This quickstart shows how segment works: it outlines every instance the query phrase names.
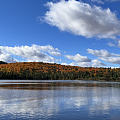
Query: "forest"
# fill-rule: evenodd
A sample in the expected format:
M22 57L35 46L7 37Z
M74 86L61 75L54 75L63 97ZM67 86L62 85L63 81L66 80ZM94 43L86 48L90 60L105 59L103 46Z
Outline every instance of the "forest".
M16 79L33 80L77 80L75 79L80 80L99 80L104 81L102 80L111 81L120 81L120 68L103 68L85 67L71 66L67 65L63 65L52 63L34 62L24 62L10 63L6 63L1 61L0 64L0 79Z

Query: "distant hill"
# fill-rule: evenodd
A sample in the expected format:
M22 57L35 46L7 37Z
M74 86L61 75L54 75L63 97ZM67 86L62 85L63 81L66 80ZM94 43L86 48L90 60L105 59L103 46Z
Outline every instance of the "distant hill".
M52 80L69 80L67 79L73 80L78 79L95 80L101 80L116 81L120 81L120 68L113 68L115 69L107 68L101 68L85 67L71 66L67 65L53 64L49 63L35 62L26 62L12 63L8 63L8 64L1 61L2 64L0 64L0 79L29 79Z
M7 64L7 62L1 61L0 60L0 64Z

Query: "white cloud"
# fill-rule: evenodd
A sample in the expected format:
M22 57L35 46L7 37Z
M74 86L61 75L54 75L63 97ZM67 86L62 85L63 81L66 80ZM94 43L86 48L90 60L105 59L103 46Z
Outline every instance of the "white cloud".
M120 57L108 57L104 58L100 58L101 60L115 64L120 64Z
M98 57L110 57L112 55L106 50L99 50L87 49L88 53L89 53Z
M100 4L104 4L104 1L102 0L91 0L91 2L95 2Z
M54 62L55 60L53 56L59 56L61 55L60 51L56 48L53 48L53 47L49 45L45 46L34 45L30 46L20 46L12 47L4 46L0 46L0 50L2 51L1 59L3 59L3 61L8 61L6 60L5 59L5 58L9 60L10 62L10 55L18 56L23 58L28 61L41 62Z
M105 64L100 61L96 59L94 60L92 60L92 67L100 67L107 66Z
M67 55L64 57L69 58L67 59L74 61L68 65L74 66L87 67L100 67L107 66L105 64L98 60L97 59L93 60L90 59L86 56L82 56L79 54L77 54L73 56L71 55Z
M118 42L118 47L120 47L120 40L116 41Z
M119 2L120 0L91 0L91 2L95 2L100 4L104 4L106 2Z
M95 56L100 57L115 57L113 56L117 57L120 57L120 54L111 53L104 49L99 50L87 49L88 53L89 53Z
M77 55L67 55L65 56L67 59L72 60L72 61L73 62L68 65L75 66L86 67L90 67L91 58L90 60L87 56L83 56L79 54L75 54Z
M109 41L108 46L113 47L120 47L120 40L118 38L117 40L113 42L110 42Z
M82 56L79 54L77 54L73 56L71 55L66 55L65 57L71 60L78 62L90 62L91 60L86 56Z
M108 46L113 47L117 46L113 43L111 42L110 42L109 41Z
M74 66L87 67L91 67L91 62L76 62L74 61L70 63L61 63L61 65L67 65Z
M77 64L73 62L68 65L72 66L77 66Z
M66 63L61 63L61 65L69 65Z
M44 17L45 21L49 24L57 27L61 30L70 32L76 35L79 35L87 37L91 37L106 38L115 38L120 35L120 22L117 17L115 13L111 12L111 10L109 9L104 9L100 7L93 5L95 6L90 6L89 4L81 2L82 1L69 0L67 1L63 0L61 1L56 3L50 2L47 4L49 8Z
M13 58L8 54L1 53L0 56L0 61L3 61L9 63L17 62L17 60Z
M102 67L107 66L105 64L100 61L96 59L94 60L93 60L90 62L73 62L69 64L66 65L69 65L74 66L87 67Z
M87 49L88 53L92 54L92 55L96 56L100 59L106 62L108 62L114 64L120 64L120 54L110 53L106 50L99 50Z
M91 67L91 63L89 62L80 62L76 64L79 66L82 67Z
M7 51L7 52L20 56L18 55L23 56L25 56L30 54L33 55L40 55L40 56L43 54L40 54L45 52L51 55L58 56L62 55L61 54L57 48L53 48L53 47L49 45L45 46L35 45L31 45L33 46L20 46L12 47L4 46L0 46L0 49L3 50Z
M120 0L106 0L104 1L111 2L116 2L120 1Z
M90 62L72 62L69 64L66 65L74 66L87 67L91 67L91 66Z

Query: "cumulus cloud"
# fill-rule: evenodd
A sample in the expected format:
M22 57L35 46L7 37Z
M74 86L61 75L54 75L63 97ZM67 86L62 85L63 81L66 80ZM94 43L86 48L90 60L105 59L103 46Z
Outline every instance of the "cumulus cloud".
M65 65L75 66L86 67L91 67L90 62L74 62L76 61L72 62L68 64Z
M119 54L111 53L106 50L103 49L99 50L87 49L88 53L89 53L95 56L100 57L110 57L114 56L119 57L120 55Z
M100 4L104 4L104 1L102 0L91 0L91 2L95 2Z
M117 46L113 43L111 42L110 42L109 41L108 46L113 47Z
M92 67L98 67L107 66L105 64L100 61L96 59L94 60L92 60Z
M70 63L61 63L61 65L67 65L74 66L87 67L91 67L91 63L89 62L76 62L74 61Z
M87 49L88 53L92 54L92 55L96 56L100 59L106 62L108 62L114 64L120 64L120 54L111 53L106 50L99 50Z
M112 42L108 42L108 46L113 47L120 47L120 39L115 40L117 41Z
M117 45L118 43L118 47L120 47L120 40L116 41L118 42Z
M91 2L95 2L99 4L104 4L106 2L119 2L120 0L91 0Z
M13 58L8 54L1 53L0 56L0 61L3 61L8 63L12 63L17 62L17 60Z
M120 1L120 0L104 0L107 2L116 2Z
M79 54L75 54L77 55L65 55L66 58L70 60L73 60L71 61L73 62L68 65L75 66L88 67L90 66L91 58L90 60L87 56L83 56Z
M88 53L89 53L98 57L110 57L112 55L106 50L99 50L87 49Z
M64 62L65 63L61 63L61 65L68 65L68 64Z
M72 60L72 63L68 64L74 66L88 67L100 67L107 66L105 64L98 60L97 59L93 60L90 59L86 56L81 56L80 54L76 54L76 55L71 56L73 55L66 55L65 57L69 59L70 60Z
M100 61L96 59L92 60L90 61L92 62L80 62L76 64L80 66L83 67L103 67L107 65L105 64Z
M104 58L100 58L101 60L111 63L116 64L120 64L120 57L106 57Z
M82 67L91 67L91 66L90 62L80 62L76 64L79 66Z
M120 1L120 0L104 0L110 2L115 2Z
M66 55L66 59L67 58L74 61L79 62L90 62L91 60L86 56L81 56L80 54L76 54L76 55L71 56L73 55Z
M53 26L55 26L59 28L59 29L63 31L67 31L72 33L76 35L79 35L87 37L91 37L106 38L115 38L120 35L120 21L117 17L115 13L111 12L112 11L108 8L109 9L104 9L100 7L94 5L94 6L89 5L89 4L74 0L69 0L67 1L63 0L55 3L51 2L48 2L47 4L49 8L49 9L45 14L44 18L47 23Z
M59 56L61 55L60 51L56 48L53 48L53 47L49 45L45 46L34 45L30 46L20 46L12 47L4 46L0 46L0 49L2 53L0 57L2 59L3 59L4 62L6 57L6 61L10 61L11 57L9 56L12 55L21 57L27 61L42 62L54 62L55 60L53 56Z
M45 52L51 55L58 56L62 55L61 54L60 52L57 48L53 48L53 47L49 45L45 46L35 45L31 45L33 46L18 46L12 47L4 46L0 46L0 49L4 51L8 51L7 52L20 56L18 55L22 56L26 56L27 55L28 57L29 54L34 55L38 55L42 56L42 54L40 54Z
M76 66L85 67L103 67L107 65L105 64L100 61L96 59L94 60L93 60L90 62L73 62L69 64L63 64L66 65Z

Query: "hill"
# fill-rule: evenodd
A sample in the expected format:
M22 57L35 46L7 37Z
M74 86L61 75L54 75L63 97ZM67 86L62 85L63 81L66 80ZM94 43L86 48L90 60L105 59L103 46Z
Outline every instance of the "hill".
M7 62L1 61L0 60L0 64L7 64Z
M0 79L24 79L47 80L69 80L67 79L73 80L77 79L96 80L101 80L116 81L120 81L120 68L113 68L115 69L109 68L102 68L84 67L72 66L56 64L47 63L37 62L20 62L18 63L12 63L4 64L0 64Z

